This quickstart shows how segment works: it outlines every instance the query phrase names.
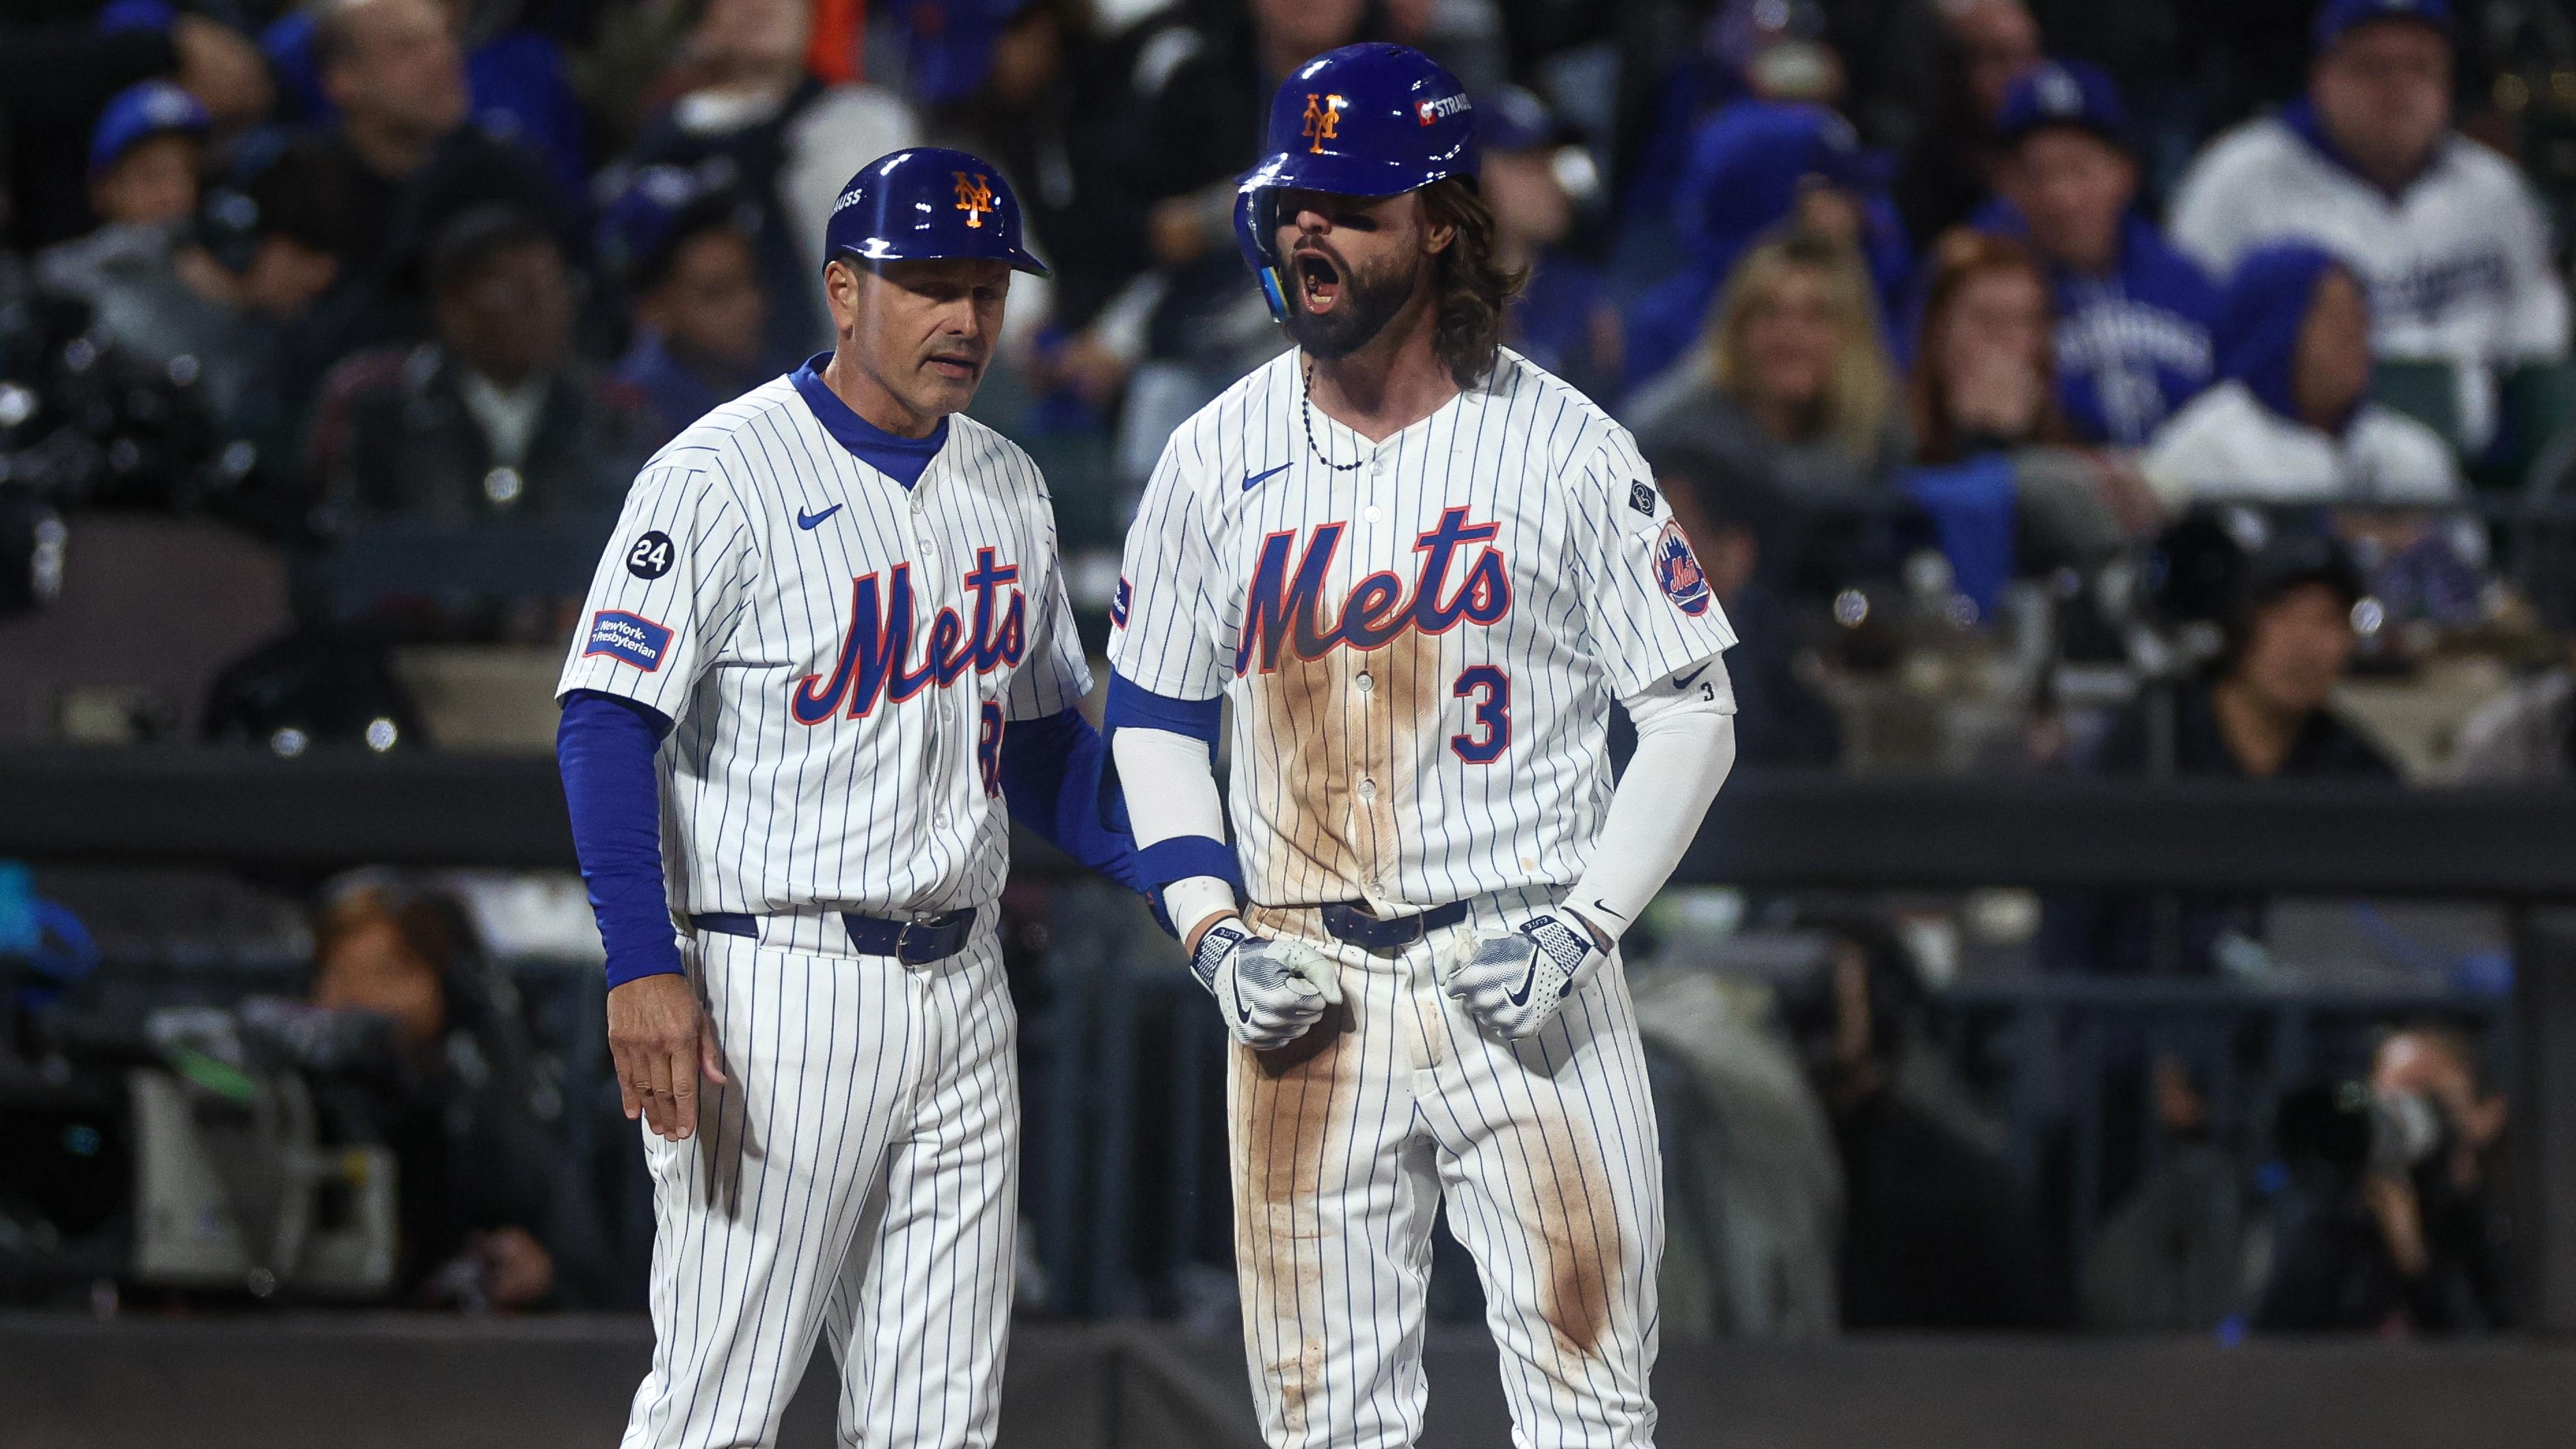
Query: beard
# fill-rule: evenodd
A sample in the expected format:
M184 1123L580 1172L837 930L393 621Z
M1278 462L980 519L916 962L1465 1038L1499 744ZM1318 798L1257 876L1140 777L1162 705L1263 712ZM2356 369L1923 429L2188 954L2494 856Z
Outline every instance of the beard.
M1391 263L1370 274L1344 268L1343 296L1330 312L1318 315L1305 310L1304 291L1291 257L1291 310L1283 325L1288 333L1309 355L1322 360L1339 360L1365 347L1410 301L1415 282L1411 267Z

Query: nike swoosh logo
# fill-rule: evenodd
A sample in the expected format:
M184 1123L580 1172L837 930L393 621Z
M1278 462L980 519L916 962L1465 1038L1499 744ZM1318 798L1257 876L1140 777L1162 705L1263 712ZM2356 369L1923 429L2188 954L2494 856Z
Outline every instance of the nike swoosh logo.
M1243 482L1243 491L1249 491L1268 478L1285 471L1294 464L1284 464L1247 476Z
M1615 919L1625 919L1622 914L1610 908L1597 897L1593 905L1602 913Z
M1674 682L1676 690L1682 690L1686 689L1708 671L1710 666L1704 663L1699 669L1694 671L1689 675L1676 678Z
M836 504L817 513L809 514L800 509L795 520L801 529L810 531L841 510L846 505Z
M1507 994L1509 1000L1514 1007L1521 1007L1527 1004L1534 986L1537 956L1534 952L1529 969L1518 990Z

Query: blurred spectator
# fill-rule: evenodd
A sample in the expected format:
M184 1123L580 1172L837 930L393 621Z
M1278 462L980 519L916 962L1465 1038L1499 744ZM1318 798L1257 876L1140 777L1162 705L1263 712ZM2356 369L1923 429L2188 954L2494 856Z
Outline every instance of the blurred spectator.
M729 180L760 205L754 247L769 303L765 346L774 357L800 358L831 344L830 329L819 298L823 232L835 201L855 171L875 158L921 141L920 123L900 96L871 85L824 83L806 71L813 19L810 0L710 0L681 55L685 91L646 124L630 158L637 166L668 164L707 173L718 160L731 169Z
M325 1012L375 1015L389 1023L398 1061L353 1064L352 1079L324 1085L322 1104L341 1132L393 1148L399 1168L401 1289L411 1299L478 1309L518 1309L600 1301L607 1291L603 1239L580 1172L544 1127L564 1109L560 1090L537 1079L510 982L486 960L469 918L452 898L371 883L345 888L316 913L313 1005Z
M2025 248L2006 238L1962 229L1945 236L1931 257L1908 400L1919 468L1905 479L1905 491L1930 513L1962 593L1990 618L2007 577L2061 567L2094 568L2114 557L2154 511L2144 489L2120 462L2066 446L2069 433L2056 401L2049 296L2040 266Z
M167 4L102 5L72 0L59 6L12 7L0 24L0 200L8 243L31 251L88 229L87 143L110 98L149 78L172 79L205 106L214 121L228 127L251 124L268 112L273 90L255 47L235 30L204 16L175 14Z
M1934 7L1942 22L1937 45L1935 92L1930 112L1903 153L1892 187L1895 205L1916 245L1923 248L1967 218L1990 194L2001 151L1993 129L2012 81L2041 61L2040 31L2022 0L1935 0Z
M1494 261L1504 271L1526 271L1527 281L1506 316L1504 342L1597 401L1607 403L1617 397L1622 355L1619 316L1595 267L1558 249L1571 228L1575 203L1558 174L1559 150L1554 119L1535 95L1517 87L1506 87L1476 101L1481 168L1478 186L1495 219Z
M2270 1331L2474 1332L2507 1326L2510 1312L2500 1203L2492 1188L2490 1159L2506 1124L2505 1102L2481 1090L2473 1048L2459 1032L2438 1026L2395 1031L2378 1047L2368 1083L2309 1090L2283 1102L2276 1132L2291 1186L2277 1214L2270 1273L2254 1313L2254 1327Z
M1796 618L1762 580L1764 536L1782 533L1779 500L1725 459L1688 446L1649 447L1655 473L1712 589L1741 641L1727 652L1727 663L1737 702L1736 729L1739 760L1751 765L1831 767L1841 759L1841 719L1810 680L1817 664L1801 646Z
M1783 989L1779 1007L1831 1119L1843 1170L1846 1211L1838 1276L1845 1329L2043 1327L2063 1317L2041 1250L2033 1202L1994 1142L1992 1131L1965 1108L1965 1094L1925 1044L1923 989L1906 947L1883 921L1857 914L1833 914L1816 921L1834 936L1829 968L1816 980Z
M389 350L352 359L334 371L321 402L313 446L313 473L337 516L398 515L429 522L456 523L487 516L577 513L615 507L646 451L650 424L623 391L606 391L571 359L572 298L563 256L550 231L524 215L495 206L469 212L451 222L434 243L429 265L436 340L408 351Z
M2518 684L2511 691L2480 708L2460 730L2449 764L2450 780L2463 785L2498 785L2565 781L2576 774L2576 646L2560 663Z
M2014 80L1994 128L2002 152L1998 200L1979 213L1978 226L2023 240L2047 268L2057 316L2054 338L2060 411L2076 441L2143 447L2156 425L2209 384L2214 367L2211 330L2218 313L2218 292L2196 264L2171 248L2150 221L2130 210L2139 185L2139 165L2118 93L2107 75L2083 62L2050 61Z
M330 348L342 355L361 346L407 341L424 332L420 270L429 241L460 213L488 203L511 205L563 235L564 219L553 178L541 159L517 143L492 137L470 122L462 56L449 10L438 0L326 0L315 31L315 55L324 92L337 109L325 153L341 170L337 182L352 198L351 224L331 297Z
M1731 476L1776 495L1790 506L1837 505L1884 496L1891 474L1904 463L1907 443L1885 357L1868 280L1849 246L1815 234L1793 233L1754 247L1737 266L1693 351L1623 410L1648 449L1687 447L1719 462Z
M768 305L753 252L757 208L729 188L705 188L676 167L647 168L603 217L602 259L616 268L623 288L632 297L634 332L631 346L611 375L635 391L652 413L656 442L674 435L714 408L793 363L763 355L763 331Z
M1901 295L1911 267L1902 232L1871 157L1863 152L1848 121L1822 107L1748 99L1730 105L1699 126L1672 205L1689 259L1683 270L1642 293L1627 311L1627 380L1634 388L1663 373L1689 346L1704 322L1710 303L1743 254L1776 226L1813 233L1852 245L1861 257L1884 314Z
M313 395L332 359L314 325L316 307L338 278L357 203L323 139L267 132L244 140L227 174L211 187L196 218L195 245L178 256L177 276L198 298L222 308L224 323L195 352L209 397L229 437L250 442L266 468L296 468Z
M2398 771L2376 748L2335 718L2326 705L2356 650L2351 612L2363 596L2360 577L2342 547L2321 535L2293 534L2275 540L2242 566L2224 629L2225 647L2205 676L2170 690L2152 690L2117 718L2091 764L2099 774L2153 778L2290 779L2344 778L2396 781ZM2214 973L2224 960L2257 961L2263 933L2261 898L2203 894L2183 896L2173 938L2159 942L2153 907L2140 897L2052 902L2043 962L2116 975L2175 969L2194 976Z
M158 364L202 352L223 326L223 311L182 283L177 259L188 244L210 116L192 95L169 81L148 81L116 96L102 115L89 147L92 208L102 224L87 236L51 247L38 258L37 276L43 285L91 304L98 327L133 352Z
M2437 434L2422 423L2370 400L2369 298L2346 263L2316 246L2293 242L2267 246L2244 257L2227 288L2217 335L2221 381L2164 424L2141 463L2150 480L2170 499L2233 497L2324 502L2440 503L2456 496L2462 485L2457 465Z
M486 134L523 143L546 159L559 186L568 194L578 194L588 174L583 119L569 81L565 59L555 40L521 26L522 0L443 0L464 50L470 117ZM262 32L259 43L299 120L309 124L326 120L333 106L321 82L315 51L318 15L311 7L289 9Z
M2460 435L2472 450L2483 447L2496 428L2496 396L2487 368L2564 355L2569 343L2567 297L2552 268L2549 225L2512 163L2451 130L2452 20L2448 0L2326 0L2315 20L2316 53L2307 98L2216 140L2179 186L2170 215L2173 239L2216 275L2228 275L2255 247L2284 238L2309 239L2347 259L2370 292L2373 352L2380 358L2442 360L2458 367Z

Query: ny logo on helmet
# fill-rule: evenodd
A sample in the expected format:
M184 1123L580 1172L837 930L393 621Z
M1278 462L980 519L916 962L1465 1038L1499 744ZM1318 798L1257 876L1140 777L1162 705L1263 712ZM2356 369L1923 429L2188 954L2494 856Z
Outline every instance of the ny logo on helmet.
M994 195L984 175L954 172L956 201L954 208L968 213L966 224L971 228L981 228L982 216L994 211Z
M1302 135L1310 141L1310 153L1323 153L1325 142L1336 139L1339 116L1347 103L1343 95L1309 93L1303 119Z

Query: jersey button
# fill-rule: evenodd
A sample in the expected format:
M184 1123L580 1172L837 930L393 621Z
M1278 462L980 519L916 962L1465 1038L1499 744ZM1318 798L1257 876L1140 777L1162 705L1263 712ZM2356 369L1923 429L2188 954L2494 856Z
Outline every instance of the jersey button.
M1367 521L1374 523L1380 521L1382 516L1382 509L1376 505L1371 505L1366 508L1364 515Z
M1373 779L1363 777L1358 784L1356 792L1361 799L1373 801L1377 792L1377 788Z
M1361 693L1366 694L1373 691L1373 676L1366 672L1360 672L1356 678L1356 687Z

